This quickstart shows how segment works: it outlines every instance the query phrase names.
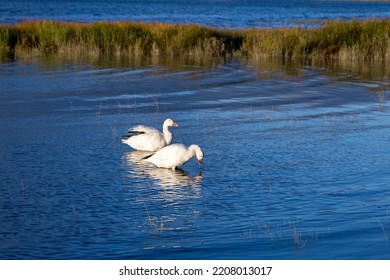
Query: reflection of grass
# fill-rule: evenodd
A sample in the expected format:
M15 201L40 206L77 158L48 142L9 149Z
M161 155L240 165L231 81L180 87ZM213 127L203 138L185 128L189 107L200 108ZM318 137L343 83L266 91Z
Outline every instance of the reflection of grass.
M269 222L265 221L261 223L260 227L261 233L273 241L276 240L287 240L293 243L295 248L300 249L305 249L309 241L315 241L320 239L320 233L317 231L312 233L308 233L304 237L298 229L296 222L289 221L285 221L285 223L281 225L274 225ZM257 234L250 229L245 231L244 235L247 236L248 230L251 234L251 236Z
M382 90L377 93L377 97L376 99L378 103L379 109L380 110L382 110L384 105L385 105L388 99L388 92L387 92L383 90Z
M96 112L96 119L99 120L100 120L100 118L102 110L102 105L101 102L99 108Z
M335 60L340 62L389 61L390 57L390 19L374 19L365 21L329 21L322 27L310 29L292 28L268 29L228 30L205 27L193 24L187 25L180 25L149 23L121 22L67 23L63 22L43 21L26 22L16 25L0 25L0 53L8 52L17 56L26 56L46 54L54 54L73 56L83 56L87 54L94 56L106 55L110 56L127 55L141 57L145 55L159 56L208 57L223 57L235 55L249 56L253 58L272 57L279 58L285 61L291 61L297 59L311 62Z
M306 246L307 240L306 238L306 240L302 240L301 234L298 231L296 225L294 225L294 234L293 236L294 244L296 247L303 248Z
M163 230L167 229L162 216L159 221L157 217L152 217L149 212L148 208L145 201L143 201L144 206L147 214L149 226L153 229L156 236L160 236L161 237L163 233Z
M112 130L113 139L118 140L119 138L118 133L118 129L116 125L112 126L110 123L111 132Z
M154 97L148 94L152 99L154 101L156 108L156 112L159 112L159 107L158 96Z
M375 219L379 224L383 232L385 242L386 241L390 240L389 239L388 231L386 230L384 225L383 224L378 218L374 217Z
M144 200L143 202L148 218L149 224L152 228L154 226L155 224L150 215L146 204Z

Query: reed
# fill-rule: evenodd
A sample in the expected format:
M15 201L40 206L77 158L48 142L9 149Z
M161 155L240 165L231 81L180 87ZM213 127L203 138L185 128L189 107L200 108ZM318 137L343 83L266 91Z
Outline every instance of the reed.
M279 57L286 61L290 61L296 59L304 59L314 61L335 60L346 61L350 60L369 61L377 60L384 61L390 57L390 19L383 20L355 21L327 21L323 27L314 29L303 29L299 28L285 29L255 30L248 30L245 32L243 49L249 56L257 58L262 57Z
M296 28L274 29L225 30L192 24L187 25L152 23L114 22L71 23L48 21L38 21L26 22L15 25L0 25L0 53L17 57L53 54L78 57L89 56L145 56L192 57L209 58L235 56L249 57L256 59L268 58L280 60L284 62L317 63L332 61L338 63L366 63L378 62L386 64L390 59L390 19L374 19L365 21L333 21L325 22L323 27L311 29Z
M12 53L16 56L25 56L50 54L77 55L143 55L196 56L224 56L233 52L239 48L241 37L234 31L228 31L212 29L196 25L178 25L125 22L118 22L70 23L47 21L27 22L13 26L7 25L0 25L0 51Z

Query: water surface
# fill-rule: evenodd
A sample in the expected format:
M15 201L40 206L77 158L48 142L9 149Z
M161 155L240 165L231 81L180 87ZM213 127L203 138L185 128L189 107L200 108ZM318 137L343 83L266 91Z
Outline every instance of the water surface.
M130 0L109 0L103 1L89 0L85 1L73 0L62 1L54 0L42 0L28 1L24 0L12 1L0 0L0 23L16 23L20 21L42 19L83 22L128 20L137 21L179 23L198 23L204 25L228 28L287 27L299 26L308 27L314 27L320 25L321 21L338 19L343 20L355 19L359 20L390 17L390 3L385 1L349 1L297 0L214 0L210 1L200 0L150 0L146 1Z
M287 67L236 60L213 64L144 62L140 64L104 62L72 63L63 60L41 59L26 61L10 61L0 65L0 142L0 170L0 258L5 259L389 259L390 158L389 153L390 118L389 103L389 78L381 76L366 79L343 72L331 72L323 68L305 67L292 70ZM141 162L140 155L121 143L120 138L131 126L141 123L159 128L168 116L180 124L178 128L173 128L174 142L201 146L206 157L201 168L194 159L177 171L159 169Z

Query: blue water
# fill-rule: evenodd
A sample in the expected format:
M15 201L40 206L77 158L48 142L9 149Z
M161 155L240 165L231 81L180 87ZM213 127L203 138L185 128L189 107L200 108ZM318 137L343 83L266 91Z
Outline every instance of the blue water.
M11 62L0 65L1 100L0 105L1 176L0 185L0 255L2 259L219 259L389 259L390 158L389 154L390 118L388 79L365 82L340 75L329 77L323 69L303 69L293 76L281 68L274 69L272 74L249 61L234 60L217 66L184 66L179 69L171 65L149 64L128 67L93 64L69 64L59 61L39 60L27 62ZM174 118L180 126L173 130L175 143L200 144L205 154L204 164L200 169L195 159L188 163L180 171L162 170L142 163L128 146L121 143L120 138L130 126L141 123L159 128L166 117Z
M15 23L26 20L45 19L82 22L101 21L113 21L124 20L158 22L181 23L197 23L209 26L236 28L259 27L267 27L318 26L320 20L339 19L365 19L390 17L390 2L376 1L346 1L298 0L214 0L210 1L200 0L151 0L147 1L131 0L109 0L103 1L89 0L83 1L73 0L61 1L39 0L32 1L22 0L10 1L0 0L0 23Z
M0 259L390 259L389 229L390 186L390 78L383 73L313 67L291 67L242 59L196 63L188 61L125 60L84 59L80 61L70 61L53 57L37 57L29 59L9 60L0 65ZM103 5L97 1L0 1L0 22L12 23L39 18L73 21L118 20L139 20L173 22L195 22L213 26L238 28L292 26L305 19L366 18L389 16L389 3L340 1L299 1L227 1L105 1ZM201 168L193 159L177 171L159 169L146 164L127 146L121 143L121 136L133 125L144 124L159 128L167 117L173 118L180 126L172 129L175 143L198 144L206 154Z

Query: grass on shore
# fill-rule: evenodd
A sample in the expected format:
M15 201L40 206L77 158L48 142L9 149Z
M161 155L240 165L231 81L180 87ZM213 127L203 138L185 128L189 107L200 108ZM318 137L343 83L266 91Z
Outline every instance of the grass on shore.
M174 56L179 55L198 56L202 55L211 56L224 56L240 48L242 37L235 31L225 31L207 28L197 25L178 25L125 22L118 22L70 23L47 21L37 21L35 22L27 22L12 26L6 25L0 25L0 51L12 53L16 56L26 56L47 54L100 55L163 55Z
M15 25L0 25L0 53L17 57L56 54L68 56L103 55L113 56L118 55L132 55L198 57L216 57L243 56L253 58L276 58L284 61L303 60L312 62L328 60L337 60L341 62L383 62L390 61L390 19L375 19L364 21L328 21L323 27L310 29L295 28L269 29L227 30L205 27L198 25L181 25L150 23L116 22L71 23L48 21L40 21L26 22Z
M324 27L313 29L302 29L298 28L288 29L282 29L258 30L248 31L245 37L243 49L252 57L262 57L266 56L275 57L281 57L287 61L298 57L313 60L333 59L340 60L382 61L390 57L390 19L385 20L355 21L331 21L326 23Z

